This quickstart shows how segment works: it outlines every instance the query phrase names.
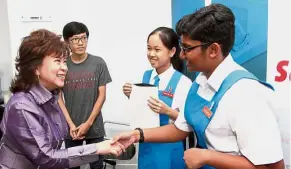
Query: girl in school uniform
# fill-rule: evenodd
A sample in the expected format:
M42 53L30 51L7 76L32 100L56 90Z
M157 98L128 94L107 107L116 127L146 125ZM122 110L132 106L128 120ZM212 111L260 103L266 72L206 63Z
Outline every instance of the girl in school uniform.
M148 103L149 106L154 112L159 113L160 121L160 126L165 125L172 121L175 121L179 113L179 107L182 107L184 103L192 83L190 79L180 73L183 67L183 63L179 56L180 53L179 38L172 28L160 27L150 33L147 40L147 56L150 63L153 68L144 72L142 81L143 83L152 84L158 86L159 92L159 98L149 98ZM183 141L172 143L142 143L139 145L138 164L138 169L182 169L186 168L183 158L184 152ZM123 87L123 91L126 96L129 97L132 90L132 84L126 83Z

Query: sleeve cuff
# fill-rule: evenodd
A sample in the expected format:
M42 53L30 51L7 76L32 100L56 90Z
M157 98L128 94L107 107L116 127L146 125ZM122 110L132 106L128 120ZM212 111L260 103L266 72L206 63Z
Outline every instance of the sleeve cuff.
M177 122L177 119L174 123L175 126L179 129L185 132L189 132L193 131L192 128L190 128L187 124L183 123L181 123Z
M99 157L100 156L96 154L97 148L96 144L87 144L89 145L78 146L69 148L68 150L69 164L70 168L90 163L96 161L98 161Z

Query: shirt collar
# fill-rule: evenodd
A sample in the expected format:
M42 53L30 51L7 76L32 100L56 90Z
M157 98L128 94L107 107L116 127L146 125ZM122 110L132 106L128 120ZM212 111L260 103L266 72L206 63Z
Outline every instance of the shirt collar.
M156 75L160 76L158 77L161 79L159 80L164 79L168 77L171 77L173 73L175 70L172 65L166 70L166 71L158 75L158 72L157 74L156 69L154 69L154 72L153 70L151 78L153 81Z
M218 66L209 78L207 79L206 75L204 73L200 73L196 79L196 81L199 85L203 86L207 85L214 89L217 92L219 89L221 85L224 80L229 74L235 70L237 70L244 69L236 63L233 59L231 55L229 55L224 59L222 63L218 65Z
M42 86L43 85L37 84L39 85L34 85L30 90L29 92L34 98L38 104L44 104L49 101L52 100L53 102L57 101L58 96L58 92L59 91L55 90L51 92Z

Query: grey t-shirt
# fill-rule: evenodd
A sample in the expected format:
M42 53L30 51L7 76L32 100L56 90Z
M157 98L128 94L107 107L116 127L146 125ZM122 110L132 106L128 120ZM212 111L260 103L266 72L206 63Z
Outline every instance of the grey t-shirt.
M72 62L71 57L68 57L67 61L68 71L65 81L65 84L63 88L64 96L66 107L69 113L72 120L76 126L76 127L85 122L89 117L92 111L98 97L98 87L103 86L112 81L106 64L104 60L100 57L95 56L88 54L87 58L82 63L76 64ZM103 137L105 133L104 130L103 120L101 112L100 112L95 121L87 133L86 138L96 138Z

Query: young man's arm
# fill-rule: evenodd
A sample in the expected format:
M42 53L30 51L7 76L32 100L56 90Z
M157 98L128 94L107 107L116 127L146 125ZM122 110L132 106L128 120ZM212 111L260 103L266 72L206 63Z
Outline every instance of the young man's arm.
M184 140L189 134L189 132L186 132L179 129L173 124L169 124L161 127L148 129L144 129L142 130L144 137L144 142L175 142ZM138 142L140 139L141 135L140 131L136 130L133 131L125 133L123 133L115 137L112 142L113 143L117 142L117 141L121 143L127 147L132 144Z
M86 134L89 129L93 124L96 118L99 114L101 111L101 109L106 99L106 87L105 85L103 86L98 87L98 97L95 103L92 111L89 117L86 122L82 123L78 128L78 132L77 135L78 137L86 135Z
M156 128L147 129L143 129L142 131L144 135L144 141L147 142L175 142L184 140L189 134L189 132L193 132L192 128L187 123L184 116L184 113L179 113L179 114L174 124L171 124ZM117 141L119 141L123 143L123 144L127 146L135 142L138 142L140 138L140 134L141 134L138 130L134 130L134 131L123 133L113 139L113 143ZM184 112L184 108L182 107L180 112Z
M149 129L145 129L143 130L144 136L144 141L147 142L175 142L184 140L189 134L189 132L186 132L179 129L173 124L169 124L161 127ZM138 133L138 137L139 139L139 135Z
M61 91L59 95L58 103L62 111L69 126L70 130L70 134L73 139L75 139L77 135L76 136L75 129L76 131L76 127L75 125L70 117L70 116L65 105L63 99L63 95Z
M94 122L96 118L99 114L101 111L101 109L106 99L106 86L100 86L98 89L99 94L96 102L94 105L92 112L87 121L91 126Z

